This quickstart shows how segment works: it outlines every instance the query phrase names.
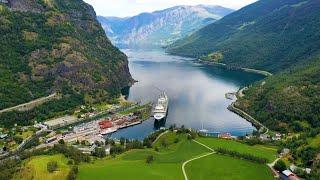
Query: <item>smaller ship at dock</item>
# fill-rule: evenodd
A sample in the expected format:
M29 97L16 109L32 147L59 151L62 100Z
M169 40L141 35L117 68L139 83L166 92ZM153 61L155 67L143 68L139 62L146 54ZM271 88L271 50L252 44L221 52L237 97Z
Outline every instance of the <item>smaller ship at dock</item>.
M154 108L153 113L154 113L153 117L158 121L165 119L167 117L168 109L168 105L169 101L168 97L165 92L162 92L159 97L157 103Z

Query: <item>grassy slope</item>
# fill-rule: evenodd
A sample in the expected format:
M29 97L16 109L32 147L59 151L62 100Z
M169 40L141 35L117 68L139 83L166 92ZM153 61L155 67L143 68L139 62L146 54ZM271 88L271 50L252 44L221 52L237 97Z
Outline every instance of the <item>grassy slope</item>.
M46 180L61 180L66 179L67 174L68 174L70 169L68 165L67 164L67 158L66 158L62 155L55 155L53 156L40 156L34 157L27 161L24 167L14 178L14 179L33 180L41 180L45 179ZM47 163L51 161L56 161L58 164L58 170L53 173L49 173L47 170Z
M170 179L174 180L179 179L183 179L183 175L181 169L181 165L184 161L188 159L208 152L206 149L191 141L187 141L185 135L184 137L180 137L181 142L175 145L171 146L167 148L160 148L160 152L156 152L152 150L136 150L128 152L114 159L103 160L99 160L93 164L84 164L80 166L79 179L104 179L106 176L109 179L126 179L130 177L130 179ZM146 162L146 157L151 154L154 156L154 161L150 166ZM172 139L173 134L168 134L161 137L159 141L164 138ZM187 150L193 150L191 151L185 151Z
M136 150L128 152L113 159L105 159L96 161L94 164L84 164L80 166L78 178L81 179L104 179L108 176L108 179L173 179L183 179L183 175L181 169L182 163L189 159L205 154L209 151L195 142L188 141L184 135L179 136L180 141L176 144L173 143L176 135L172 133L168 133L161 138L155 145L161 150L158 152L151 150ZM255 164L247 161L219 155L214 155L211 157L205 158L204 161L200 160L195 161L196 164L190 163L187 167L187 174L190 175L190 179L207 179L214 176L220 178L224 177L228 179L236 177L234 173L228 173L231 171L236 173L241 172L242 174L241 179L248 179L249 177L256 176L266 177L265 179L272 177L270 172L268 170L267 166ZM223 140L208 138L200 138L199 140L210 146L217 143L228 145L232 144L231 148L239 147L238 149L249 151L256 155L260 155L263 157L274 158L275 151L261 147L256 147L250 148L249 146L238 143L229 142L228 143ZM145 160L148 155L154 155L154 161L151 165L146 164ZM161 143L165 137L170 145L168 148L162 148ZM200 167L202 163L206 164L205 168ZM227 168L229 172L222 172L226 170ZM217 169L214 172L213 169Z
M199 138L198 141L209 146L210 147L214 149L221 148L228 149L233 151L237 151L241 153L245 153L264 158L266 158L271 162L276 159L277 150L275 149L263 146L251 146L234 141L230 140L225 140L214 138Z
M186 166L186 171L189 172L188 175L189 179L194 180L201 179L206 180L204 179L209 179L214 177L214 179L225 180L235 179L240 180L245 180L249 179L253 177L259 177L259 179L268 180L272 180L273 178L271 172L266 165L257 164L243 160L235 159L231 157L223 156L214 154L201 159L196 160Z

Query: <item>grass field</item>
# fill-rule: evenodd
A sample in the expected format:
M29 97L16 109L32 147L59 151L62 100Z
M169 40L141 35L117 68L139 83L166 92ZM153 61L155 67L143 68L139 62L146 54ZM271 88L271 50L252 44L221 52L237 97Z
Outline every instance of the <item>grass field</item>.
M159 147L159 152L154 151L153 149L141 150L134 150L120 155L114 159L110 158L99 160L92 164L80 164L78 177L80 180L91 179L99 180L102 179L150 179L154 180L161 179L175 180L184 179L181 168L183 162L195 157L206 154L211 151L192 141L188 140L185 135L176 135L173 133L168 133L159 139L154 146ZM257 164L247 161L226 156L214 154L191 162L187 164L186 169L187 174L190 180L207 179L230 179L249 179L253 177L261 177L261 179L273 179L272 175L267 166L265 165ZM251 147L243 144L231 142L231 148L236 148L233 146L240 145L239 149L248 150L256 155L266 156L271 159L275 154L274 150L259 146ZM199 140L205 144L211 146L218 143L225 144L227 143L223 140L210 138L200 138ZM150 164L146 164L146 158L149 154L154 156L154 161ZM163 147L162 142L164 138L169 145L168 147ZM174 143L176 138L180 139L178 143ZM263 151L262 154L265 153L268 155L261 155L259 151Z
M269 147L258 145L254 146L250 146L242 143L231 140L226 140L215 138L210 138L203 137L196 139L200 142L214 149L221 148L228 149L233 151L237 151L241 153L250 154L251 154L258 157L267 158L269 162L271 162L275 160L277 155L277 149Z
M54 155L52 156L37 156L30 159L29 161L25 162L25 164L23 168L19 173L14 176L14 179L19 180L23 179L24 180L62 180L66 179L70 169L66 162L69 160L62 155ZM47 172L47 163L51 161L56 161L58 164L58 170L52 173Z
M183 179L183 175L181 170L181 166L184 161L191 158L208 152L207 149L191 141L187 140L185 135L179 136L180 142L175 144L170 143L174 136L172 133L169 133L160 138L159 143L163 138L168 139L169 144L171 145L166 148L156 143L159 147L159 152L150 149L146 150L137 150L131 151L119 156L114 159L109 159L99 160L92 164L84 164L79 167L79 172L78 179L93 179L97 180L102 179L150 179L154 180L161 179L173 179L171 180ZM149 154L154 156L154 162L150 164L146 164L146 158Z
M186 170L189 180L203 180L207 179L226 180L242 180L253 179L270 180L274 179L271 172L266 165L257 164L243 160L236 159L231 157L214 154L204 158L193 161L186 166Z
M154 145L159 150L150 149L134 150L124 153L113 158L109 156L103 159L98 159L91 163L84 163L79 165L79 172L77 178L81 180L86 180L90 179L99 180L127 179L134 180L148 179L157 180L183 180L184 178L182 171L182 164L188 160L194 158L207 154L211 151L199 144L191 140L188 140L186 134L178 134L170 132L161 137ZM185 169L189 180L213 179L234 179L245 180L254 177L259 177L259 179L273 179L272 175L267 166L227 156L213 154L203 158L191 161L185 166ZM15 175L15 179L32 180L30 179L41 180L62 180L67 178L70 168L67 164L68 159L61 155L55 155L51 156L36 156L25 162L23 167L19 173ZM275 157L275 150L264 146L250 146L236 142L212 138L198 138L197 140L210 147L215 148L219 147L250 154L261 157L265 157L271 160ZM58 171L50 174L47 170L47 163L50 161L58 161ZM151 164L147 164L146 161L148 155L151 155L155 158Z

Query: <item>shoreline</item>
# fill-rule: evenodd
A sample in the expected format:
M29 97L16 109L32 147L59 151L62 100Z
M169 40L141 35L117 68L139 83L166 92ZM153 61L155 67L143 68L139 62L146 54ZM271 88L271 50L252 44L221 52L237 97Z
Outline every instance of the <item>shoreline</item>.
M243 68L229 69L232 70L241 70L245 72L257 74L262 75L266 77L272 76L273 74L267 71L259 70L250 68L246 68L242 67ZM219 66L223 67L228 68L228 65L223 63L214 62L210 62L199 60L194 60L193 62L202 64L207 65L215 66Z
M257 130L263 134L267 134L269 131L269 129L260 122L244 111L236 107L235 107L234 103L236 102L232 102L228 107L227 109L232 112L238 115L243 118L247 121L251 123L252 123L252 124L256 129L257 127ZM262 130L263 132L263 133L261 132Z

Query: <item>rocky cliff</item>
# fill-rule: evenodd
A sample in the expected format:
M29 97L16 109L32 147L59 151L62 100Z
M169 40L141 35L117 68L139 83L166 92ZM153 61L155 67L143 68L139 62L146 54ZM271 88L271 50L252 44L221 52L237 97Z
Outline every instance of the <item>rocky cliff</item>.
M96 15L92 7L81 0L9 0L8 3L0 3L0 88L0 109L12 106L29 101L33 99L47 95L53 92L60 91L66 87L77 93L86 94L93 98L104 96L107 97L111 94L118 92L122 87L130 85L132 81L131 76L129 72L127 59L126 55L111 44L100 24L96 19Z

